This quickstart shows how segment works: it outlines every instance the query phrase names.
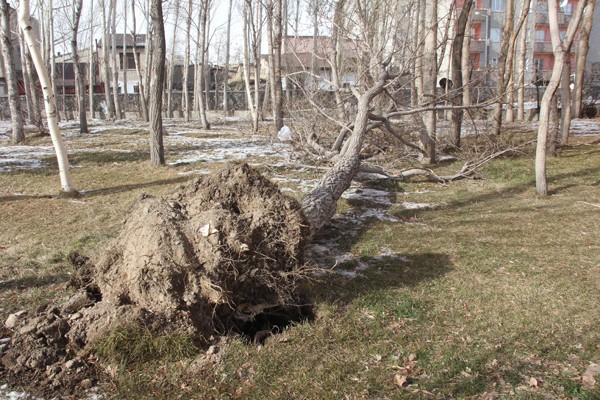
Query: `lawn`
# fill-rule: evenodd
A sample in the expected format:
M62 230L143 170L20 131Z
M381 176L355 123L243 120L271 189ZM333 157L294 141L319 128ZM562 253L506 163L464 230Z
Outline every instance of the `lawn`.
M579 137L548 163L550 196L543 198L535 195L533 161L530 152L494 160L478 171L479 178L448 183L371 181L355 184L359 194L383 192L386 201L352 195L340 200L338 216L309 249L309 261L329 271L315 276L306 288L314 308L314 320L292 325L258 345L236 336L213 339L210 349L199 347L184 337L162 337L134 327L126 327L92 350L104 375L98 389L110 398L287 399L392 399L396 398L467 399L600 399L600 375L593 376L591 363L600 364L600 136ZM216 165L199 159L166 167L151 167L143 131L112 135L105 129L106 145L94 147L71 140L74 181L84 192L76 199L57 198L58 172L50 156L40 168L0 171L0 321L11 313L66 298L71 292L67 285L72 269L66 257L74 251L97 258L119 231L130 206L144 193L164 195L189 179L198 170L209 170ZM323 171L276 164L273 154L256 152L245 159L298 198ZM184 155L207 148L188 140L205 140L207 134L191 133L171 146ZM460 169L460 162L435 167L441 172ZM30 138L30 146L48 145L49 139ZM6 328L0 336L11 336ZM220 132L213 139L228 135Z

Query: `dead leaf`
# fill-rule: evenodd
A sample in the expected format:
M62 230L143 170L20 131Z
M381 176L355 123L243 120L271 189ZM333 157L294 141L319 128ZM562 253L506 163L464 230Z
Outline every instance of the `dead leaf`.
M534 387L537 388L538 386L538 380L536 378L532 377L529 380L529 385L530 387Z
M582 383L584 387L591 388L595 387L596 383L597 383L596 378L595 380L596 375L600 375L600 365L594 363L590 363L590 364L586 370L582 377Z
M416 360L417 358L416 354L412 353L414 354L410 354L408 357L408 361L411 362Z
M396 386L400 387L401 388L407 385L408 383L408 377L405 375L400 374L396 374L394 378L394 379Z

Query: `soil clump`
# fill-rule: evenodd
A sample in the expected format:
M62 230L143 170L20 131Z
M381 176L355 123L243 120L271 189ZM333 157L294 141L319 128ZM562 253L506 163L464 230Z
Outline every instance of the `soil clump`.
M61 304L46 306L34 311L10 316L11 340L1 353L0 374L1 380L23 385L34 378L36 395L69 394L79 385L90 386L97 377L94 371L97 359L89 351L94 345L124 324L135 324L159 333L188 334L200 343L206 343L210 336L234 332L246 334L259 341L287 320L304 318L308 313L300 304L306 304L301 288L304 276L303 253L308 235L308 225L297 201L282 194L276 185L246 164L229 164L212 174L195 179L168 196L156 197L145 195L131 207L120 234L96 262L75 253L70 258L77 271L70 282L78 288L77 293Z

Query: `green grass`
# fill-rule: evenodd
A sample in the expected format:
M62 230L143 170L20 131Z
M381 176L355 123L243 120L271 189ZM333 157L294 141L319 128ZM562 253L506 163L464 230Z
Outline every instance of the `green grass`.
M600 144L574 142L558 159L548 159L550 196L542 198L535 194L532 156L524 155L494 160L478 172L483 180L466 180L443 185L431 183L377 183L377 188L391 190L397 201L387 212L400 218L399 222L371 221L358 228L356 236L340 232L325 232L324 239L334 239L341 249L357 257L343 267L352 270L360 261L369 267L353 280L332 273L308 285L315 306L316 320L290 327L261 346L250 346L241 338L230 338L220 342L218 356L208 357L188 337L158 335L131 326L115 332L93 349L104 363L119 365L118 370L102 387L113 398L280 399L450 399L480 398L485 393L499 393L502 399L600 399L600 389L585 387L579 379L591 361L600 364L600 309L597 302L600 291L600 212L597 207L600 197ZM74 250L97 257L118 231L130 205L144 192L156 195L168 193L189 178L177 174L185 168L154 168L139 153L127 156L91 154L80 159L81 168L73 169L75 180L85 191L79 200L57 199L58 180L54 169L0 175L0 296L2 320L8 313L64 297L69 271L64 255ZM410 385L400 388L395 385L394 375L409 367ZM401 201L434 203L433 209L404 210ZM301 173L264 168L265 173L301 177ZM458 170L460 162L437 167L439 172ZM349 202L341 199L339 215L351 209ZM532 377L539 383L537 387L529 385Z

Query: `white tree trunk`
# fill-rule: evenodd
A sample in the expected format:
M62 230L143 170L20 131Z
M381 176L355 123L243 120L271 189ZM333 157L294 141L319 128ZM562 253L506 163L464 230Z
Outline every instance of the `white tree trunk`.
M119 66L117 54L116 43L117 38L116 27L116 9L117 7L116 0L112 0L110 4L111 10L111 58L112 62L113 84L113 94L115 110L115 119L122 119L123 117L119 99Z
M231 40L231 26L232 14L233 0L229 0L228 15L227 21L226 36L226 43L225 66L225 79L223 89L223 110L224 116L228 116L230 112L229 109L229 100L228 91L229 87L228 83L229 79L229 66L230 62Z
M139 54L134 46L134 61L137 75L138 79L138 88L141 112L143 117L144 121L149 121L149 117L147 97L147 86L145 82L141 72ZM133 42L137 44L136 19L135 0L132 0L132 31L131 33ZM150 42L147 37L146 43L146 47L148 47ZM148 50L147 53L151 53ZM148 63L146 69L149 65Z
M420 102L424 105L434 106L436 102L437 70L437 55L436 51L437 47L437 14L438 1L427 1L425 7L426 22L425 39L423 53L422 57L423 61L423 94ZM436 164L436 141L437 121L436 110L424 112L422 117L424 128L421 133L420 141L422 148L427 155L422 161L428 164Z
M206 51L207 23L210 5L210 0L203 0L200 11L199 22L199 42L197 51L199 52L199 64L197 65L195 77L199 84L199 89L197 93L198 105L198 109L203 129L211 129L206 114L206 109L205 98L203 93L203 89L207 91L210 89L205 85L203 85L203 80L205 83L206 57Z
M258 119L257 112L253 99L250 84L250 72L249 41L248 33L249 29L249 13L251 9L251 0L244 0L243 13L243 71L247 104L248 109L250 110L253 121Z
M536 180L536 189L538 194L544 196L548 194L548 190L546 168L546 155L549 126L551 102L559 85L562 71L564 66L565 58L565 52L570 49L575 33L585 7L587 0L581 0L578 4L577 8L569 24L564 38L561 42L558 21L558 7L557 0L548 0L548 16L554 54L554 65L549 83L544 94L541 105L539 126L537 137L535 166Z
M192 18L193 5L192 0L189 0L187 12L188 12L186 26L186 37L185 56L183 78L183 104L185 120L186 122L190 122L190 117L191 107L188 87L189 83L189 75L190 53L190 37Z
M103 74L105 100L107 109L106 119L110 119L114 118L114 104L110 95L110 77L109 54L109 39L108 30L107 13L111 11L106 8L106 2L110 0L101 0L102 16L102 50L103 54L101 67Z
M173 26L172 40L169 59L167 76L168 75L166 88L167 92L167 116L171 119L173 116L172 92L173 90L173 79L175 67L175 50L177 42L177 38L178 24L180 9L180 0L175 0L175 18Z
M93 49L94 47L94 1L90 0L90 8L89 21L90 25L89 44L89 52L88 75L88 82L89 108L90 116L93 120L95 118L94 97L95 72L94 53Z
M123 102L122 113L124 118L127 111L128 95L127 71L129 67L127 59L127 47L126 43L127 35L127 23L128 25L127 12L128 7L127 5L127 1L123 1L123 6L124 20L122 36L123 44L122 56L123 58ZM135 54L136 51L136 45L134 41L133 43L132 49Z
M67 194L72 194L77 193L73 186L69 166L66 148L59 129L56 113L56 104L55 97L47 71L40 53L30 20L29 7L29 0L21 0L19 8L19 23L24 35L35 65L44 95L45 107L50 133L57 157L62 191Z

